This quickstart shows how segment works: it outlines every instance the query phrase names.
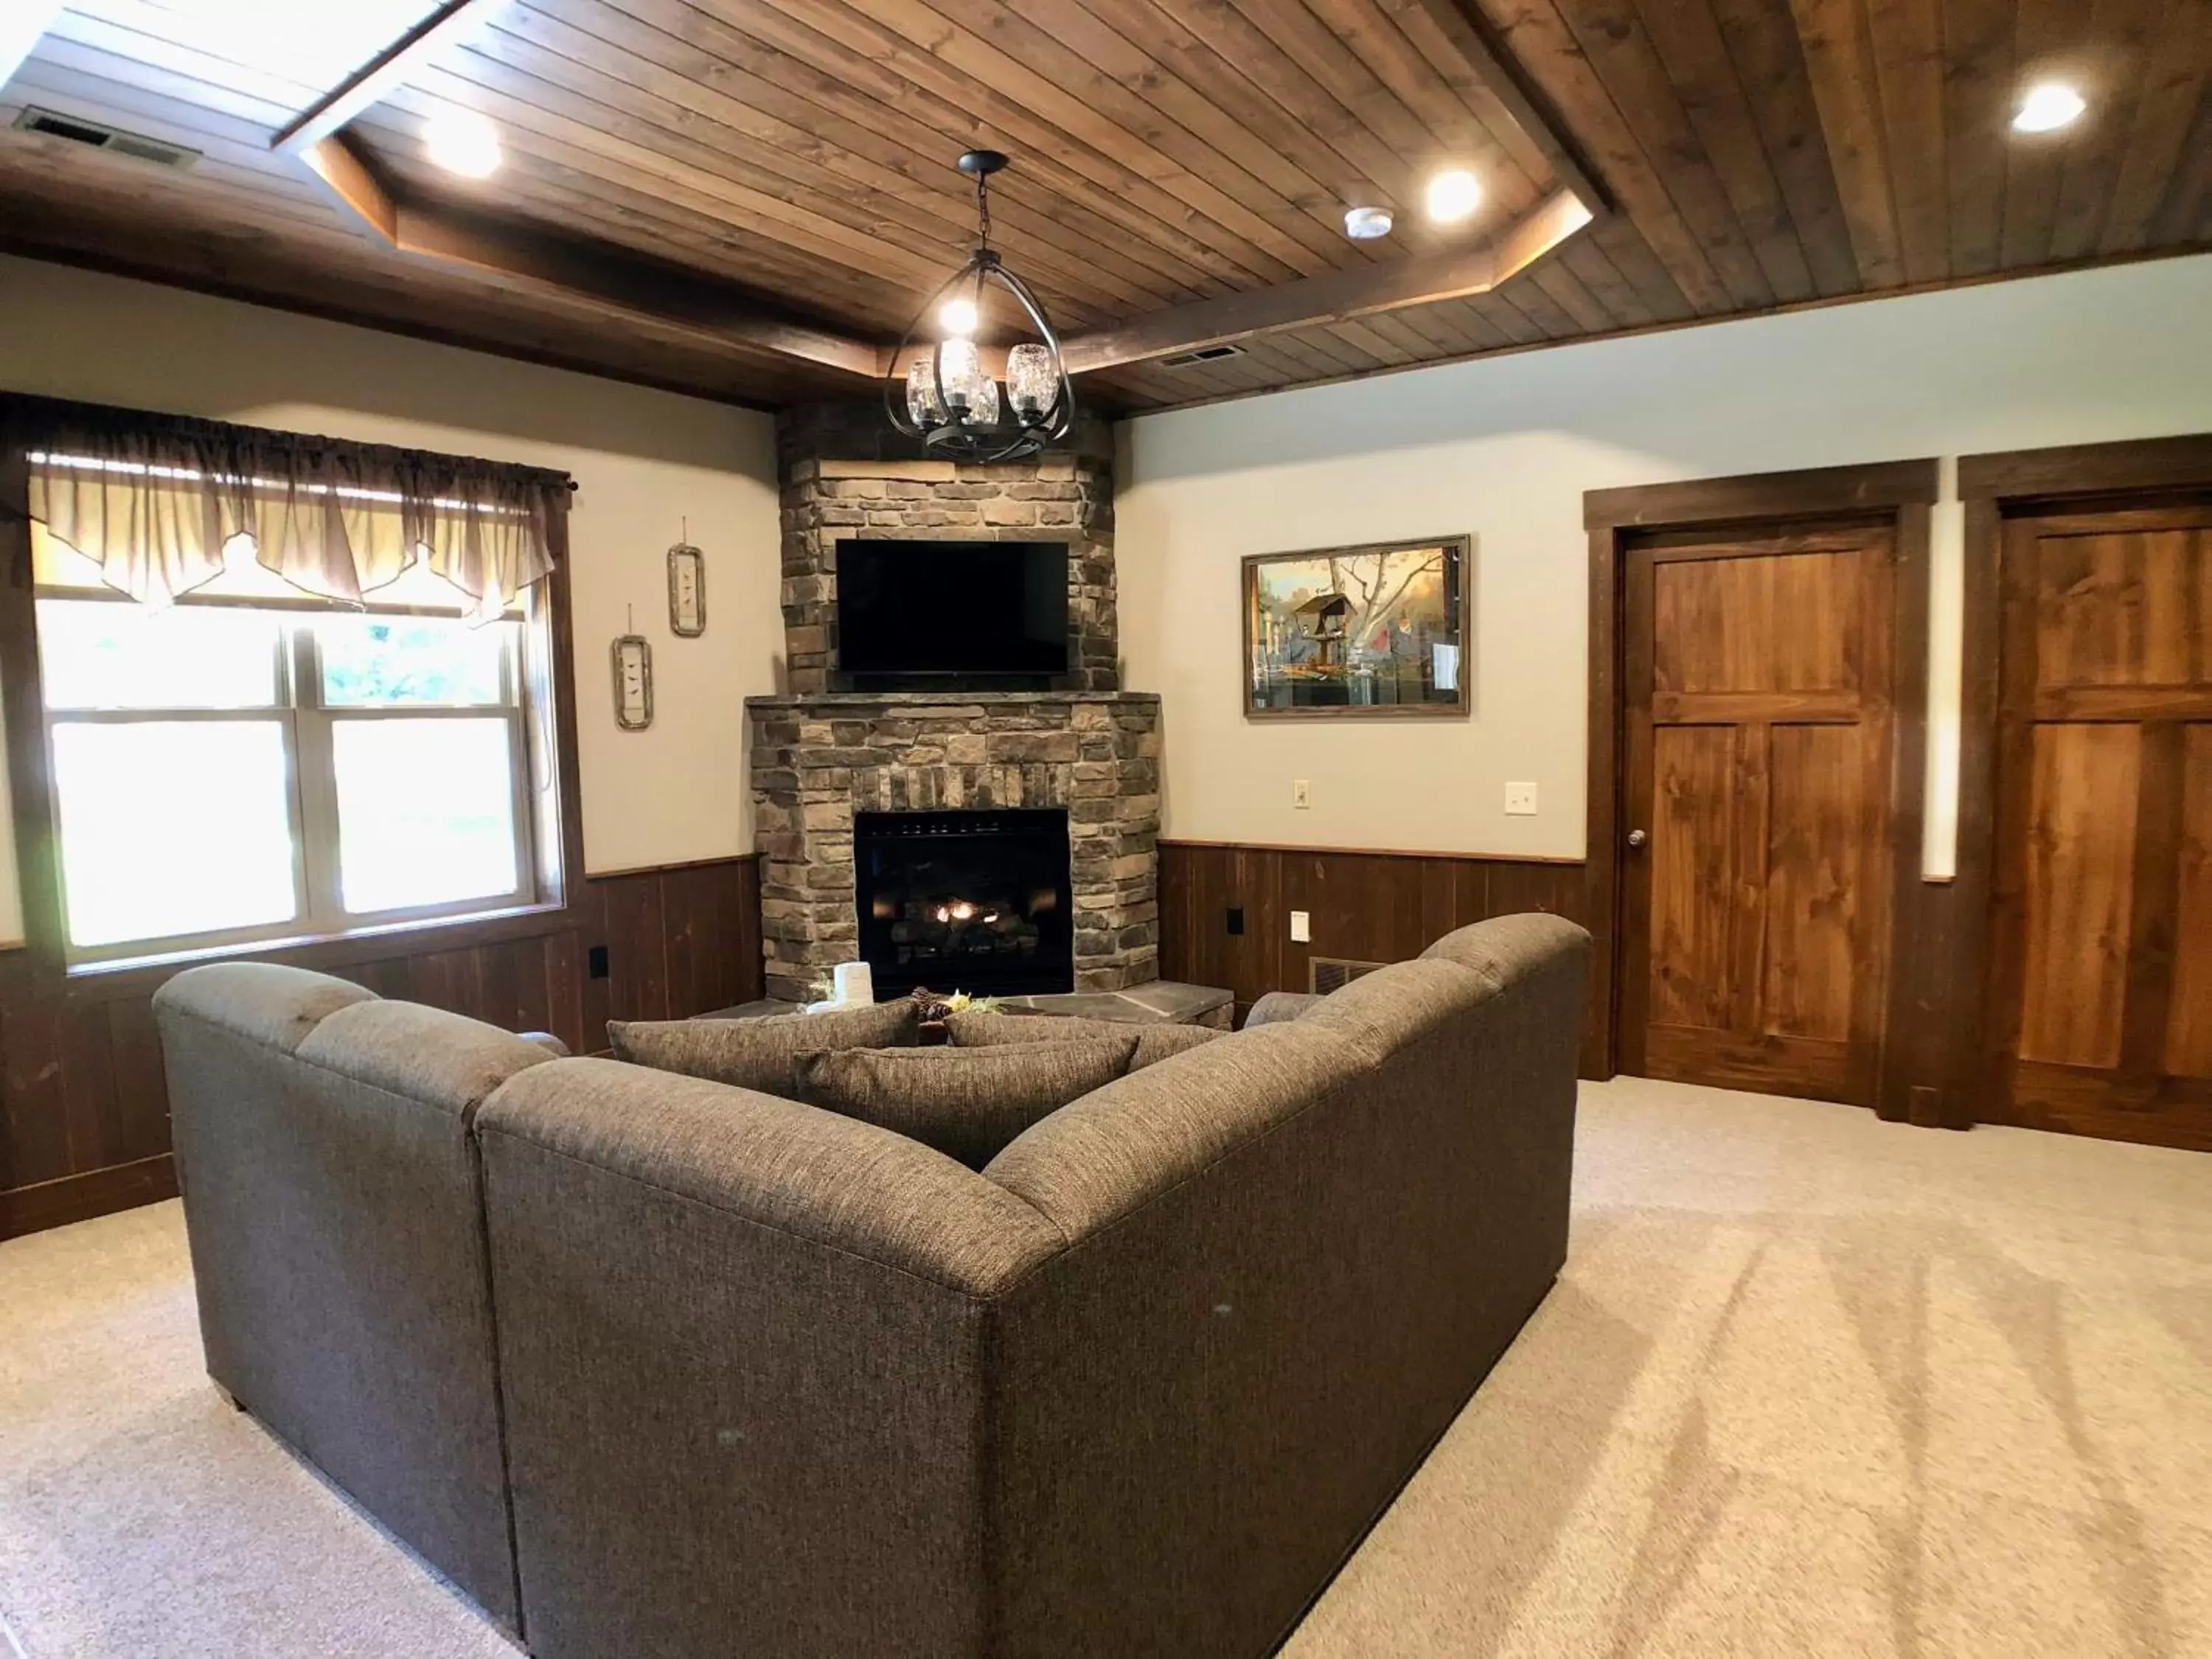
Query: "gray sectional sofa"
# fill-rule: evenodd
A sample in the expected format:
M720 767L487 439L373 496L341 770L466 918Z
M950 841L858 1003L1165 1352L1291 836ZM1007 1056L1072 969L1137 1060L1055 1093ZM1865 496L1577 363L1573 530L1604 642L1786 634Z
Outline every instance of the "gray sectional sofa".
M179 975L157 998L209 1366L212 1378L545 1659L804 1656L1257 1656L1277 1645L1419 1462L1541 1298L1564 1259L1587 937L1556 918L1522 915L1466 929L1297 1013L1133 1072L1036 1123L978 1172L891 1132L783 1099L600 1059L566 1059L491 1028L292 969L220 964Z

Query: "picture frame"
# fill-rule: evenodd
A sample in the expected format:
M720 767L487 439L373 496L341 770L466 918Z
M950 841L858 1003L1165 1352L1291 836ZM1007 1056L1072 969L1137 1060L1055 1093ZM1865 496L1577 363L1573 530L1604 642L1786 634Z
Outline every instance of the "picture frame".
M668 549L667 562L670 624L672 634L679 638L696 638L706 631L706 575L703 550L687 542L680 542Z
M649 642L641 635L632 633L616 637L611 645L612 684L616 725L625 732L643 731L651 726L653 715L653 656Z
M1245 719L1468 717L1472 707L1466 587L1473 538L1462 534L1244 556L1240 571L1243 647L1243 710Z

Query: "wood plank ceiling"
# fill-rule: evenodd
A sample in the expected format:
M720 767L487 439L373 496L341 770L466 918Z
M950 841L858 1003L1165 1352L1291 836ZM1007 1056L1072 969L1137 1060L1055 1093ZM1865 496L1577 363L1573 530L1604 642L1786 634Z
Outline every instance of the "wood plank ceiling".
M1119 410L1164 407L1506 349L2085 262L2212 247L2212 0L512 0L478 6L466 36L427 54L347 128L348 140L394 195L532 245L538 238L867 343L888 343L969 244L973 200L951 158L981 143L1016 158L993 191L998 240L1067 334L1090 334L1175 307L1452 251L1498 238L1587 168L1612 211L1491 292L1266 334L1226 361L1175 369L1151 361L1084 376L1087 394ZM714 329L476 264L398 252L338 207L274 135L440 7L432 0L356 0L344 7L267 5L252 0L69 0L0 92L0 122L33 106L188 146L202 158L183 172L27 131L0 131L0 245L711 394L769 404L854 389L854 379ZM495 123L507 161L493 179L471 184L431 165L421 139L426 118L458 105ZM2079 85L2089 111L2063 132L2023 137L2008 125L2023 87L2048 76ZM1470 167L1486 192L1475 219L1446 231L1423 222L1421 184L1443 164ZM1399 229L1382 243L1349 242L1340 221L1350 204L1393 207Z

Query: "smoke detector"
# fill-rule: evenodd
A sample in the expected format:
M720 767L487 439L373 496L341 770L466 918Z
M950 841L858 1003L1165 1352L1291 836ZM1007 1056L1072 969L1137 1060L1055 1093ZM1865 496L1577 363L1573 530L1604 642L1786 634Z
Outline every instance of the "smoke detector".
M1344 216L1345 232L1348 238L1360 241L1375 240L1389 235L1394 226L1394 216L1388 208L1364 206L1349 209Z

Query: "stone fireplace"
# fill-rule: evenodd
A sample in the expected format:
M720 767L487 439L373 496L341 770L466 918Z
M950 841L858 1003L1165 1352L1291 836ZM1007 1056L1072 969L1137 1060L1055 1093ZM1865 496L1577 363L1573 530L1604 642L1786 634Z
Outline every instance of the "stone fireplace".
M1121 690L1115 629L1110 435L1102 425L1082 426L1066 446L1024 463L969 467L925 457L870 404L805 407L780 417L787 692L749 700L751 781L762 870L766 991L781 1001L811 1000L835 963L870 958L882 994L917 984L991 994L1121 991L1157 979L1159 703L1156 696ZM852 538L1068 542L1069 672L1050 690L944 690L854 692L836 690L836 545ZM1065 815L1066 911L1040 902L1035 884L1000 892L989 881L1021 873L991 863L981 841L956 858L948 849L882 914L877 878L902 856L897 839L950 846L994 812ZM951 914L959 902L979 907L972 917Z

